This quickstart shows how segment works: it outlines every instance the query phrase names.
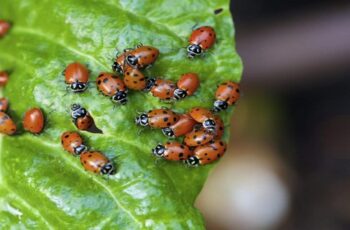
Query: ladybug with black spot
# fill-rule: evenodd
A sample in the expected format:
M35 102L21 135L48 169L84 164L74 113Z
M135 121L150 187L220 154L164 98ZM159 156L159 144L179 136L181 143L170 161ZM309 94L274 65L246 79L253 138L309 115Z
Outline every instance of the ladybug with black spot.
M189 147L185 145L178 142L167 142L167 143L163 145L161 144L157 145L154 149L152 149L153 154L158 157L163 158L170 161L182 161L187 160L190 156L194 155L193 154Z
M15 124L11 118L5 113L4 112L0 112L0 133L2 133L8 135L12 135L16 133L17 128Z
M206 51L211 48L214 44L216 40L216 34L215 29L209 26L202 26L192 31L192 33L190 37L189 38L189 44L187 48L188 56L189 58L193 58L197 56L202 55L204 51Z
M148 46L141 45L136 48L135 49L130 51L126 56L126 61L131 67L139 69L143 69L153 64L157 59L159 55L159 51L156 47Z
M87 151L80 154L80 160L85 170L96 173L96 174L107 175L111 175L115 174L116 170L113 164L105 155L100 152L96 151Z
M167 100L167 101L171 100L174 96L174 92L176 88L176 86L174 82L170 80L160 79L160 78L155 80L153 87L151 87L151 90L150 90L153 96L158 98L161 100Z
M187 146L191 146L192 147L202 145L207 143L214 139L215 135L214 133L209 132L205 129L202 127L195 127L193 130L185 135L184 142Z
M162 131L164 135L168 137L173 138L177 137L182 136L192 131L195 125L198 124L192 117L187 114L180 114L179 116L179 120L174 124L169 127L163 128Z
M85 91L88 87L89 73L88 69L82 64L78 62L74 62L74 63L69 64L64 71L65 79L65 83L71 88L72 92L76 93L80 93Z
M216 125L214 119L214 114L210 111L207 109L200 107L194 107L189 111L189 115L196 121L202 124L205 129L210 132L215 132L215 129Z
M182 75L181 76L177 83L177 87L174 92L174 98L177 100L179 100L191 95L193 95L198 88L200 84L200 81L198 75L195 73L186 73Z
M88 150L87 146L82 143L84 143L83 139L80 135L79 133L71 131L67 131L61 134L61 143L64 149L65 150L75 156L77 156L84 152L85 152Z
M119 55L117 55L115 60L112 66L113 71L122 75L124 74L125 67L126 69L128 65L127 66L126 60L125 62L127 56L131 50L124 50L124 52Z
M71 116L73 120L73 122L79 130L88 130L93 124L93 119L85 108L78 104L73 104L71 107Z
M213 111L218 112L224 110L225 110L231 105L235 104L236 102L240 97L240 85L231 81L227 81L219 85L216 92L215 96L216 100L214 103L214 106Z
M97 77L96 81L97 87L100 92L106 96L110 97L113 102L118 104L125 105L127 102L127 89L123 81L117 76L113 74L104 72Z
M137 125L146 126L148 126L154 128L162 128L169 127L175 123L179 120L179 115L169 109L154 109L147 112L148 113L143 113L137 117L136 117L135 121Z
M199 146L194 149L194 155L189 157L186 161L187 164L191 166L195 166L204 165L211 163L217 160L223 156L226 150L227 145L224 141L218 140L214 140L205 145Z
M147 84L147 80L143 73L140 70L132 68L128 67L130 68L127 68L124 75L124 80L123 78L124 83L128 89L140 91L145 89Z

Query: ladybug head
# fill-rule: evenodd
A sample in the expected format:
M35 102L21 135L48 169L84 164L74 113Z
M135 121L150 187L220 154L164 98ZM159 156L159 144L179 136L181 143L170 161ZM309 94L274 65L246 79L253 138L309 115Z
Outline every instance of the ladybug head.
M148 117L146 113L144 113L142 114L135 119L136 124L143 126L147 126L148 124Z
M75 93L84 92L87 88L87 84L85 83L79 82L75 82L70 85L71 90Z
M214 132L215 131L215 127L216 125L215 121L211 119L208 119L203 122L203 127L210 132Z
M146 86L143 91L147 92L150 91L155 84L156 80L155 78L147 78L146 85Z
M199 163L199 159L195 156L190 156L185 162L187 165L192 166L198 166L200 162Z
M123 70L121 66L118 62L114 62L112 66L113 71L117 73L123 74Z
M202 49L199 45L195 44L192 44L187 47L188 57L190 58L194 58L196 56L200 55L202 53Z
M163 128L162 131L165 136L170 137L174 137L175 136L173 130L169 127L165 127L167 128Z
M177 101L178 100L185 98L187 96L187 92L184 90L177 88L174 92L174 97Z
M112 101L116 102L117 103L121 103L119 104L125 105L127 102L127 93L124 91L119 91L112 97Z
M81 144L81 145L74 147L74 154L75 156L79 156L81 153L86 152L88 148L85 145Z
M86 116L87 114L87 112L85 108L81 107L82 106L78 104L75 104L71 105L71 107L72 112L71 115L73 119L77 119L77 118Z
M152 150L153 154L158 157L162 157L164 154L165 150L165 146L164 145L160 145L160 144L158 145L154 148Z
M218 100L214 102L214 106L213 110L214 112L218 112L224 110L226 110L228 106L227 102L225 101Z
M100 173L103 175L112 175L116 173L116 170L114 166L111 162L106 163L104 166L102 166Z
M127 61L129 65L134 66L136 66L138 63L138 58L136 56L129 54L128 56L127 54L126 61Z

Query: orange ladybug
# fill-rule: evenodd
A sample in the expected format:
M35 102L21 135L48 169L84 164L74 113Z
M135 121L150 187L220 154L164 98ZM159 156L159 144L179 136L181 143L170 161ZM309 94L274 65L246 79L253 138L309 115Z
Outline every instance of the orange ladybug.
M214 133L211 133L202 127L200 128L196 128L196 126L193 130L185 135L184 142L187 146L196 146L203 145L209 142L214 139L215 135Z
M215 132L215 129L216 125L214 119L214 114L210 111L207 109L199 107L195 107L190 110L189 115L196 121L200 123L202 123L203 127L210 132Z
M219 85L218 87L215 95L216 101L214 102L214 106L213 111L218 112L224 110L226 110L228 106L233 105L240 97L240 85L237 83L231 82L230 80Z
M187 164L191 166L195 166L208 164L215 161L224 155L224 154L226 150L226 143L220 140L215 140L205 145L199 146L194 149L194 155L189 157L186 161Z
M26 112L23 118L23 126L25 130L34 134L38 134L41 133L44 127L45 120L44 115L41 109L39 108L32 108L27 111Z
M7 111L8 107L9 104L8 99L7 99L3 97L4 98L0 98L0 111L5 112Z
M186 97L187 96L193 95L195 91L196 91L200 84L200 81L198 75L195 73L186 73L181 76L177 83L177 87L175 91L174 92L174 98L177 100L179 100Z
M145 68L153 64L156 60L159 55L159 51L157 48L150 46L145 46L141 45L136 48L137 49L132 50L127 54L126 59L127 63L132 67L134 68L141 69Z
M188 57L193 58L196 56L203 54L203 52L207 50L213 46L216 40L216 35L215 31L212 27L208 26L203 26L194 30L189 38L189 44L187 48L188 56Z
M104 72L100 74L96 80L97 87L99 91L103 93L106 96L111 97L112 102L118 103L124 106L127 102L127 89L123 81L118 77L110 73L106 73Z
M0 20L0 37L2 37L6 35L11 26L9 22L4 20Z
M124 52L119 55L117 55L115 60L112 66L113 71L120 74L124 74L124 70L127 66L127 63L125 62L126 58L130 51L131 50L124 50Z
M65 83L71 88L72 92L79 93L79 92L83 92L87 89L89 77L89 72L87 68L85 66L78 62L74 62L74 63L69 64L66 68L64 72L65 78Z
M0 71L0 86L5 86L7 84L9 77L8 73L5 71Z
M100 152L96 151L87 151L80 154L80 159L81 163L85 169L85 170L93 172L98 174L105 175L111 175L115 174L116 171L114 166L105 155Z
M222 119L218 116L216 116L218 115L214 116L215 126L215 135L216 133L215 138L217 139L221 139L222 135L223 137L224 131L224 123Z
M81 105L77 104L73 104L71 107L71 116L73 120L73 122L79 130L87 130L91 127L93 123L93 119L92 118L85 108L81 107Z
M80 155L82 153L87 151L89 149L83 144L83 140L81 136L76 132L67 131L61 134L61 143L64 149L73 155L76 156Z
M157 97L162 100L169 100L173 98L176 87L174 83L172 81L168 80L160 79L156 79L152 88L151 87L151 92L153 96Z
M16 131L17 129L15 124L11 118L5 113L4 112L0 112L0 133L1 133L9 135L13 135Z
M186 114L182 114L179 116L179 120L174 124L169 127L163 128L162 131L164 135L172 138L182 136L192 131L195 125L197 124L195 120L190 116Z
M171 126L179 120L179 115L172 111L173 110L165 109L156 109L148 111L148 113L143 113L137 117L136 117L135 121L137 125L145 126L149 126L155 128L163 128Z
M192 151L190 150L188 146L185 145L178 142L168 142L164 145L160 145L162 144L157 145L154 149L152 149L153 154L158 157L165 158L166 160L175 161L183 161L188 159L189 157L193 155Z
M134 90L143 90L146 88L147 80L144 75L140 70L131 68L127 68L124 75L124 84L125 84L127 88Z

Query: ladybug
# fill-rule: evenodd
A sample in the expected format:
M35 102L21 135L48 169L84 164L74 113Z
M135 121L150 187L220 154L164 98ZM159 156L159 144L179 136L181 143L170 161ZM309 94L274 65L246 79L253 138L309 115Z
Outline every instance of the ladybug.
M155 128L163 128L168 127L176 123L179 119L179 115L172 111L173 110L165 109L156 109L148 111L148 113L143 113L137 117L136 117L135 121L137 125L145 126L149 126Z
M127 66L127 63L125 62L126 58L130 51L131 50L124 50L124 52L117 56L112 66L113 71L120 74L124 74L124 70Z
M135 49L130 51L126 56L126 61L130 66L134 68L141 69L145 68L153 64L156 60L159 55L159 50L156 48L150 46L146 46L140 45Z
M0 20L0 37L1 37L5 36L9 29L10 29L11 25L9 22L4 20Z
M198 75L195 73L186 73L181 76L177 83L177 87L174 92L174 98L177 100L179 100L188 96L192 95L196 91L200 84L200 81Z
M103 93L106 96L111 97L112 102L118 103L124 105L127 103L127 89L123 81L118 77L110 73L106 73L104 72L100 74L96 80L97 87L99 91Z
M4 98L0 98L0 111L5 112L7 111L8 107L9 104L8 99L7 99L3 97Z
M87 89L89 77L89 72L87 68L85 66L78 62L74 62L74 63L69 64L66 68L64 72L65 78L65 83L68 84L72 91L75 93L83 92Z
M210 132L215 132L215 129L216 125L214 119L214 114L210 111L204 108L199 107L195 107L190 110L189 115L196 121L200 123L202 123L203 127Z
M71 107L71 116L76 127L81 130L87 130L91 127L93 123L93 119L92 118L85 108L81 107L81 105L77 104L73 104Z
M226 150L226 143L220 140L214 140L216 141L212 141L205 145L199 146L194 149L194 155L189 157L186 161L187 164L191 166L195 166L208 164L215 161L216 160L223 156Z
M124 84L125 84L127 88L134 90L143 90L145 89L147 84L147 80L144 75L140 70L131 68L127 68L124 75Z
M42 131L44 127L45 121L44 115L41 109L39 108L31 108L24 114L23 121L23 126L25 130L34 134L40 134Z
M0 86L5 86L7 84L9 77L8 73L5 71L0 71Z
M168 142L164 145L160 144L155 147L152 151L154 155L158 157L165 158L166 160L175 161L182 161L187 160L190 156L194 155L193 154L189 147L185 145L178 142Z
M218 116L216 116L218 115L214 116L215 126L215 138L217 139L221 139L222 135L223 137L224 131L224 123L222 119Z
M85 170L93 172L98 174L98 173L102 175L111 175L115 174L116 171L114 166L105 155L100 152L96 151L87 151L80 154L80 159L81 163L85 169Z
M224 110L226 110L228 106L233 105L240 97L240 85L237 83L231 82L230 80L219 85L218 87L215 95L216 101L214 102L214 106L213 111L218 112Z
M168 80L160 79L156 79L152 88L151 87L151 92L153 96L157 97L162 100L169 100L173 98L176 87L174 83L172 81Z
M195 125L197 124L195 120L192 119L192 117L186 114L182 114L179 116L179 120L174 124L169 127L163 128L162 131L164 135L172 138L182 136L192 131Z
M0 133L1 133L9 135L13 135L16 131L17 129L15 124L11 118L5 113L4 112L0 112Z
M89 149L83 144L83 140L81 136L77 132L65 131L61 136L61 143L64 149L73 155L76 156L80 155L82 153L87 151Z
M190 147L196 146L203 145L209 142L214 139L215 135L214 133L211 133L202 127L198 128L196 126L193 130L185 135L184 142L187 146L192 146Z
M213 46L216 40L216 34L213 28L209 26L203 26L194 30L189 38L189 44L187 48L188 56L188 57L193 58L196 56L203 54L203 52L207 50Z

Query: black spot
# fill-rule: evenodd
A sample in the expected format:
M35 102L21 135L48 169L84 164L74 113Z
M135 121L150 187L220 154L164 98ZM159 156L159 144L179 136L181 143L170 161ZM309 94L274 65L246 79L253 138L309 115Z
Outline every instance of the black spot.
M197 141L197 144L200 145L201 143L201 141Z
M148 49L150 52L152 50L149 46Z
M100 85L101 84L101 80L98 80L97 84Z
M207 156L209 154L206 153L203 155Z
M93 156L90 154L87 156L90 158Z
M218 143L222 146L224 146L224 143L221 141Z
M203 140L206 140L208 138L205 136L204 135Z
M221 126L220 125L219 130L223 130L223 127Z
M171 123L169 122L168 121L167 126L171 126Z
M146 78L141 78L140 81L144 81L145 79Z
M179 153L179 157L183 157L184 154L183 153Z
M208 158L206 159L209 161L212 159Z
M155 56L155 54L152 54L153 59Z
M197 135L194 135L193 138L196 139L197 137Z
M62 145L64 143L62 139L61 142Z
M167 90L166 95L170 95L170 92L168 91Z
M168 97L166 98L164 99L166 100L170 100L172 98Z
M137 81L133 81L134 84L137 84Z
M137 74L132 75L135 77L136 77L140 76Z
M102 72L101 75L100 73L98 77L100 77L104 75Z
M164 117L166 118L163 118L164 122L167 122L168 121L168 117Z
M195 111L199 111L201 109L197 108L196 107Z
M130 72L126 72L126 75L130 75Z
M220 158L222 156L219 154L217 154L217 158Z
M69 134L68 134L64 136L64 138L68 138L69 136Z
M177 117L174 117L173 120L175 123L177 121Z
M210 38L212 35L212 33L209 33Z
M200 32L204 32L203 28L202 30L201 28Z
M104 81L102 82L107 83L109 79L107 78L106 78L102 80Z
M85 165L87 163L85 159L84 162Z
M163 114L168 114L168 111L164 110L163 109Z
M235 92L240 93L240 90L238 89L235 90L237 91Z
M222 8L219 8L214 10L214 14L216 15L220 14L223 10Z
M180 148L184 149L185 148L184 145L180 145Z

